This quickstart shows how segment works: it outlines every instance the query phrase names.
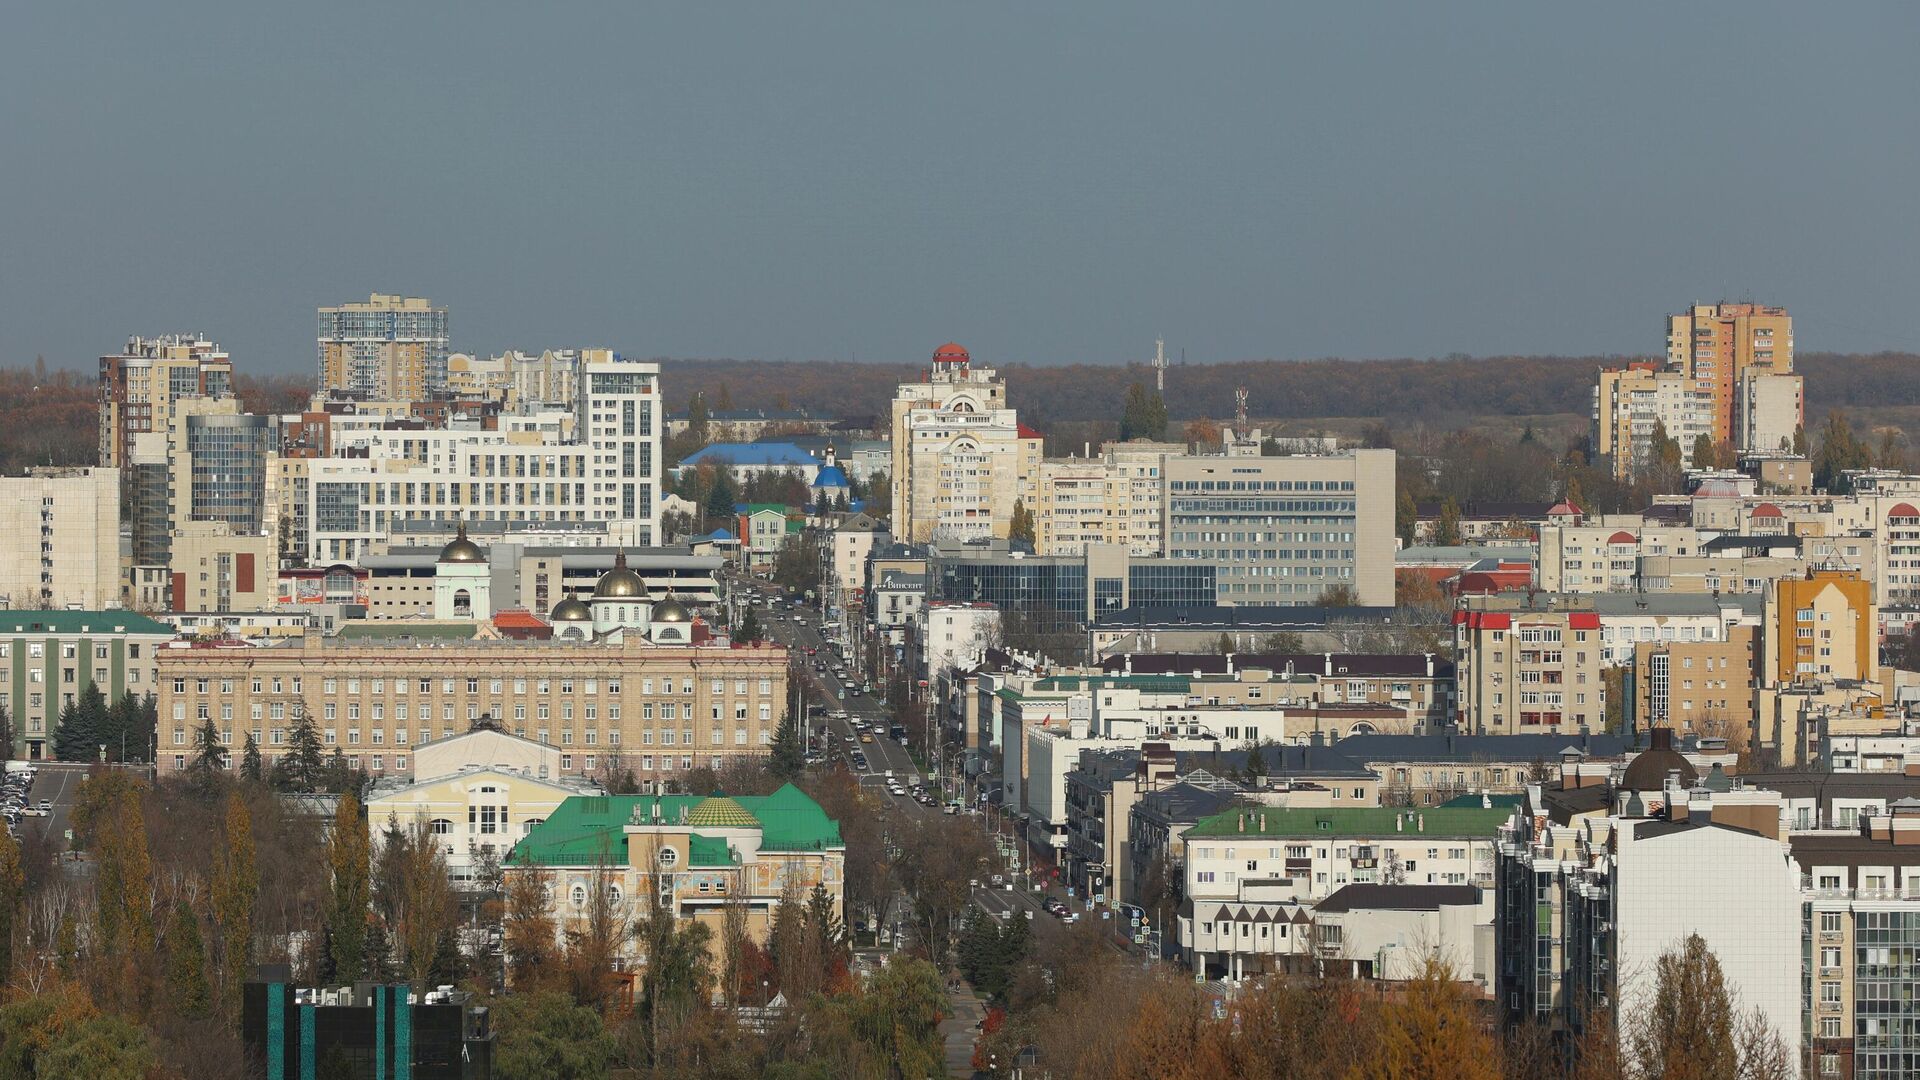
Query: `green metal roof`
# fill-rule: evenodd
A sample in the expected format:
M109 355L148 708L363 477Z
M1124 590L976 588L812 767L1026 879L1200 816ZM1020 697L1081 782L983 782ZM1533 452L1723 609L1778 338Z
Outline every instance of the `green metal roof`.
M614 864L625 864L624 829L639 808L641 821L653 821L655 803L659 806L658 820L668 824L680 823L684 813L691 823L697 806L727 803L759 823L762 851L815 851L843 847L837 823L827 817L818 804L790 783L768 796L715 797L692 795L573 796L567 799L540 825L515 845L508 862L515 865L588 866L604 857ZM731 865L724 839L693 835L689 860L704 865ZM729 827L729 821L706 821L707 828Z
M11 610L0 613L0 634L25 633L76 634L108 634L119 633L176 636L176 628L135 612L124 610Z
M1186 834L1188 838L1251 836L1272 837L1346 836L1381 837L1401 833L1411 836L1493 836L1511 816L1510 809L1454 808L1415 809L1392 807L1331 809L1321 808L1278 808L1254 806L1220 813L1196 823Z
M724 839L704 836L699 834L690 834L689 843L688 866L705 868L734 866L736 861Z

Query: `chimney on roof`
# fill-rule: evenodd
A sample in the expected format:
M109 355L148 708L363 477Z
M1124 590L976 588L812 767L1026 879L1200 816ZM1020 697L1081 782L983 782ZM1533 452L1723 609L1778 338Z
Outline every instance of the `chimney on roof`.
M1225 654L1226 673L1230 678L1234 673L1234 655L1231 651Z
M1328 652L1324 654L1324 675L1330 678L1333 674L1333 670L1332 653Z
M1405 820L1404 815L1395 814L1395 832L1403 832Z
M1416 819L1417 827L1417 831L1423 833L1424 831L1424 814L1422 813L1417 815Z
M1123 656L1123 674L1131 676L1132 672L1132 654L1129 652Z
M1430 678L1434 676L1434 654L1429 652L1424 653L1426 677Z
M1237 815L1237 827L1238 831L1244 833L1246 829L1246 814L1243 812Z

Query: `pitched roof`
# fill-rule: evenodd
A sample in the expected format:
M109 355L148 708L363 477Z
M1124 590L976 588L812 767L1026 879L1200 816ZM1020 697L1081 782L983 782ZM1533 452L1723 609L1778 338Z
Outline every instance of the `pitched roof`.
M694 805L689 811L686 823L692 828L755 828L761 823L737 801L723 795L715 794Z
M723 463L738 466L786 466L798 468L820 465L819 461L800 447L785 442L754 442L750 443L713 443L682 459L681 466Z
M1592 758L1614 758L1626 756L1630 744L1622 736L1601 734L1579 735L1529 734L1495 735L1434 735L1368 734L1349 736L1333 744L1332 750L1364 763L1387 761L1508 762L1557 762L1569 748Z
M512 608L499 611L493 617L492 622L496 627L504 629L544 629L549 625L524 608Z
M1315 905L1316 912L1329 913L1366 909L1381 910L1436 910L1442 906L1477 905L1480 899L1480 889L1470 885L1427 885L1351 884L1341 888Z
M1217 814L1195 824L1187 833L1188 838L1248 836L1386 836L1401 833L1410 836L1493 836L1512 815L1508 809L1434 809L1410 811L1392 807L1354 808L1254 808Z
M508 861L515 865L574 866L592 865L603 858L616 863L625 863L624 827L630 822L650 823L657 819L663 825L678 824L685 813L688 828L692 830L695 809L704 803L720 803L707 814L738 822L735 810L746 815L761 830L761 851L819 851L843 847L837 822L827 817L819 805L790 783L768 796L711 797L684 795L578 796L567 799L541 824L515 845ZM705 827L751 827L715 821Z
M1136 805L1137 810L1172 823L1199 821L1228 807L1241 794L1236 791L1227 791L1183 782L1161 790L1144 794Z

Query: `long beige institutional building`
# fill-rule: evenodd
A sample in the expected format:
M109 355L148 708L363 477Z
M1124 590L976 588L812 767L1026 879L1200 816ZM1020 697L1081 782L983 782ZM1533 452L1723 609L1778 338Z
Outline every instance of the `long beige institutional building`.
M487 640L354 643L312 635L292 645L260 647L178 642L158 650L159 767L181 771L193 755L194 732L210 718L236 760L249 732L269 762L287 751L291 730L303 709L313 717L328 755L338 747L351 764L376 775L409 773L413 747L468 730L482 717L492 717L506 731L559 748L561 775L596 773L615 755L645 783L693 768L768 753L787 704L788 651L778 646L663 646L630 639L622 644Z

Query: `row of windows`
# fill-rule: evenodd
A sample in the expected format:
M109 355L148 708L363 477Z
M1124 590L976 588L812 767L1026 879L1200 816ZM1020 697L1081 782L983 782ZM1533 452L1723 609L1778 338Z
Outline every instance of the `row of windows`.
M547 677L534 679L518 678L511 679L514 694L527 694L530 684L542 695L552 693L556 684L561 694L574 694L577 688L586 694L599 694L603 681L597 678ZM261 694L270 683L272 693L302 693L303 683L301 676L250 677L250 693ZM463 680L448 678L438 680L442 694L454 694L462 683L467 694L481 693L482 678L471 676ZM337 695L343 682L348 694L358 694L362 691L363 678L323 678L322 693ZM773 679L732 679L734 694L748 694L750 684L760 696L773 693ZM364 679L370 694L387 694L389 679L382 677ZM392 694L405 695L416 681L405 677L392 678ZM215 680L209 676L192 678L196 694L210 694ZM235 694L237 679L225 677L217 679L220 695ZM501 694L509 680L495 678L484 680L490 693ZM618 677L604 680L605 693L620 694L624 684ZM172 680L174 694L186 694L189 678L175 675ZM725 694L728 679L708 679L711 694ZM419 694L433 694L435 680L431 678L417 679ZM696 679L685 677L679 680L680 694L694 694ZM659 679L659 694L675 693L673 678ZM656 679L641 679L641 693L656 694Z

